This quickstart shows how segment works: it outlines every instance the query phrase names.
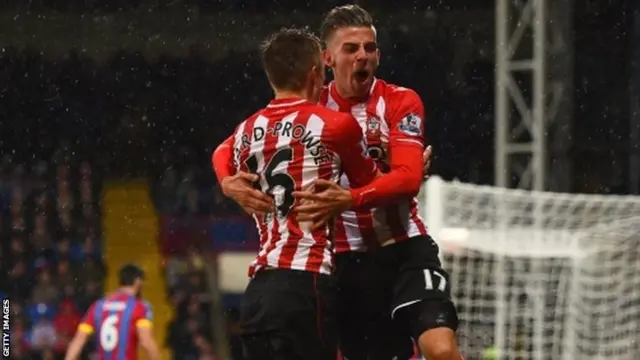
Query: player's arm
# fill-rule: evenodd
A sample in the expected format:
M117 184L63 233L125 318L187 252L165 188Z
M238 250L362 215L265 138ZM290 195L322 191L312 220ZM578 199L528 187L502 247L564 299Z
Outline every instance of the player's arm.
M220 183L225 178L235 174L236 170L233 161L233 153L234 137L230 136L218 146L215 150L212 155L212 163L214 171L217 177Z
M331 143L333 152L338 156L341 162L341 167L348 179L350 184L354 187L362 186L371 183L376 177L381 175L374 160L368 156L366 145L364 141L362 131L356 120L350 115L340 113L340 121L336 123L336 128L329 134L330 138L325 141Z
M84 347L89 339L90 334L82 331L76 331L75 335L69 344L65 357L65 360L75 360L79 358Z
M134 324L141 347L143 348L147 355L147 359L152 360L160 360L161 357L159 348L152 334L152 311L148 303L144 302L138 302L134 311Z
M342 113L334 113L335 118L325 124L322 142L326 144L328 151L339 158L341 167L348 179L350 184L354 186L361 186L369 183L381 174L372 158L368 156L361 129L356 120L350 115ZM295 191L291 194L301 201L294 209L298 212L297 219L301 221L312 221L311 230L318 230L332 217L352 207L353 199L350 192L331 180L317 179L311 188L301 191ZM307 202L303 200L312 200L315 202Z
M423 126L422 119L424 112L422 102L414 92L407 90L398 101L401 101L396 112L390 115L389 163L391 172L383 175L378 172L377 177L368 184L358 187L361 183L352 183L353 188L349 190L344 189L335 183L324 180L317 180L314 191L294 192L296 198L314 201L302 204L296 207L299 221L314 221L313 228L321 226L320 222L327 217L329 212L340 212L353 207L370 207L386 205L397 202L398 198L415 196L419 191L423 176ZM340 144L354 144L354 138L344 138L345 130L336 135L340 140ZM347 163L343 165L345 172L364 168L356 163ZM353 148L343 148L343 152L350 154L358 153ZM356 157L342 156L353 161L358 161Z
M398 197L413 197L419 192L423 177L424 127L424 106L418 95L412 90L407 89L403 90L396 90L398 105L388 118L390 131L388 148L390 172L379 177L369 184L359 188L352 188L350 191L353 198L353 207L374 207L396 202Z
M65 360L75 360L79 358L81 354L84 347L94 332L95 321L94 317L95 309L95 303L89 309L81 322L78 327L76 332L74 336L70 342L65 356Z
M233 200L247 213L260 215L270 211L273 207L273 201L270 197L254 188L252 184L259 180L259 175L252 174L236 170L233 159L233 154L234 136L232 135L216 148L212 156L212 164L223 194Z
M160 350L153 336L151 327L137 327L136 329L138 337L140 344L146 353L149 360L161 360Z

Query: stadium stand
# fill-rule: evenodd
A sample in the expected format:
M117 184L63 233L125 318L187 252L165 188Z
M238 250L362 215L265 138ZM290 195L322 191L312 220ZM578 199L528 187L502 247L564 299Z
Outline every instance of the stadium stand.
M149 279L144 296L154 305L157 339L166 342L177 360L212 352L213 337L210 331L206 291L193 291L195 282L206 283L202 273L185 255L197 248L204 261L212 260L218 251L251 249L252 229L235 206L216 189L202 149L212 149L231 130L232 122L215 123L214 137L192 138L185 129L205 123L204 118L240 118L246 114L229 113L212 102L206 91L211 83L223 82L215 68L235 69L250 76L258 76L259 68L229 59L207 65L197 58L186 59L164 56L150 62L133 53L118 53L101 65L73 50L62 59L51 59L36 51L6 47L0 55L0 67L12 70L0 73L0 80L13 90L2 94L3 119L0 123L0 133L14 137L0 144L0 268L10 276L0 279L0 296L11 298L13 315L12 358L62 356L72 328L93 300L116 286L107 269L117 268L124 260L137 260L149 275L171 273L173 280L162 277ZM159 146L129 141L137 136L149 135L126 131L130 122L149 120L162 125L153 136L173 141ZM249 92L249 84L231 82L228 93L217 100L237 104L247 100L233 94ZM107 186L100 181L106 174L111 178L136 178L149 175L151 190L126 181ZM236 306L239 296L229 296L230 319L237 318ZM197 334L183 331L194 326L189 317L198 318L202 325ZM177 94L181 91L190 91L190 102L181 101ZM178 127L171 119L181 118L190 119ZM127 156L134 151L144 156ZM174 87L178 78L183 86ZM30 77L22 76L28 68Z
M3 246L0 255L0 265L3 274L8 274L0 279L2 296L10 299L13 313L12 332L12 358L54 358L63 354L83 313L94 300L101 295L104 284L105 270L101 255L101 229L99 199L101 185L98 178L94 176L91 165L85 161L39 161L29 167L5 158L0 169L0 242Z

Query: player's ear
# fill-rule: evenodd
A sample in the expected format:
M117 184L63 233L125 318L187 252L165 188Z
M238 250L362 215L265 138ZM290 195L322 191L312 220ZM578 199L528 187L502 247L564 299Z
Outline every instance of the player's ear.
M325 65L325 66L332 67L334 66L335 61L332 54L331 53L328 49L324 49L322 53L322 58Z
M318 66L313 66L307 75L306 80L306 84L305 88L306 92L306 96L308 100L315 102L317 101L316 97L317 89L316 91L318 80Z
M319 75L319 70L318 66L312 66L312 67L307 76L307 80L308 84L315 84Z

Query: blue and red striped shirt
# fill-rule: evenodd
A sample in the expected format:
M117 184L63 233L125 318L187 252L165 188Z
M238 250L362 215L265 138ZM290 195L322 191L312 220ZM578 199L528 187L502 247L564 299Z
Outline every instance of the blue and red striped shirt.
M133 295L122 291L118 291L102 298L92 304L79 326L78 330L90 334L96 335L98 353L100 359L109 360L136 360L138 340L137 327L150 327L152 323L152 312L149 304Z

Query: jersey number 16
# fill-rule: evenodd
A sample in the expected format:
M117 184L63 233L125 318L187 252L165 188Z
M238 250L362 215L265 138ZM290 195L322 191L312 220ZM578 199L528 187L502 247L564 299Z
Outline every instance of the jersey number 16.
M294 201L292 193L295 189L295 181L286 171L288 165L293 158L293 150L290 148L285 148L277 151L272 157L264 169L263 173L258 173L258 162L255 154L248 158L245 162L245 164L251 173L258 174L261 178L256 186L256 188L272 196L274 191L277 187L282 187L284 192L282 197L276 197L276 208L278 212L278 216L282 218L286 217ZM263 179L267 185L266 190L259 185ZM284 167L284 171L275 172L276 169Z

